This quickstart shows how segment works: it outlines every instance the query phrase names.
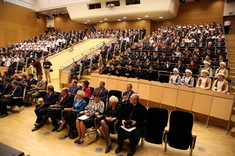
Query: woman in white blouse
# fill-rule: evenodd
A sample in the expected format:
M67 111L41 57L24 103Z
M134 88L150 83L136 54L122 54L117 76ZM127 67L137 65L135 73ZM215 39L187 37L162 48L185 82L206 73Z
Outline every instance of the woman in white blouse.
M170 76L169 83L173 84L177 84L175 85L180 84L181 80L181 76L179 74L179 70L176 68L174 68L173 71L173 75Z

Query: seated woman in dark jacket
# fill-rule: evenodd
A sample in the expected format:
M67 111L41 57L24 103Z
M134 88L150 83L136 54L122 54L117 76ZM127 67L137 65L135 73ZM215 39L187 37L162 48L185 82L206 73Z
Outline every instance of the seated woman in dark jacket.
M72 108L66 108L62 111L64 111L63 116L64 116L62 122L61 126L56 130L56 132L60 132L65 126L67 123L68 134L64 136L66 137L64 138L68 137L69 133L71 129L71 127L75 127L75 123L77 118L77 114L85 109L86 105L87 105L85 100L83 99L85 96L85 95L84 91L80 90L79 90L76 95L74 99L73 106Z
M100 125L99 129L101 133L101 134L105 140L107 146L105 152L106 153L108 153L110 151L111 147L111 140L110 133L114 133L115 129L114 125L117 120L120 113L121 107L120 103L119 105L118 102L119 101L118 98L115 96L111 96L109 99L109 104L107 108L107 110L104 116L104 118L105 119L101 120L101 127Z

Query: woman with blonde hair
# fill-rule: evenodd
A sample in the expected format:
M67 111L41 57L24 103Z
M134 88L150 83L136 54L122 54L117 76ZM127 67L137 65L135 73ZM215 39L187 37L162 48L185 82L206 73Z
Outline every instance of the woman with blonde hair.
M62 111L64 111L63 115L64 113L64 118L63 118L61 126L56 130L56 132L60 132L65 126L67 123L68 133L67 135L65 135L65 138L68 137L70 131L73 126L73 128L75 127L75 123L77 116L77 114L85 109L86 105L87 105L85 100L83 99L85 96L85 95L84 91L80 90L79 90L75 96L73 104L73 107L71 108L66 108Z

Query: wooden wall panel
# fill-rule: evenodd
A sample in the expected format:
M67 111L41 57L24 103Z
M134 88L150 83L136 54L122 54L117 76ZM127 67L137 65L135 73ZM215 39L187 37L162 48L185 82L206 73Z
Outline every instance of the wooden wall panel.
M30 37L37 35L44 32L46 29L46 19L43 15L41 19L37 19L34 11L20 7L14 5L8 4L0 3L0 46L4 46L9 43L11 43L29 38Z
M165 26L169 25L184 24L191 24L210 23L215 22L222 23L223 21L224 1L225 0L218 0L214 1L206 0L200 0L200 2L193 2L195 1L185 3L181 3L178 13L177 17L173 19L160 21L158 22L153 22L152 26L152 30L156 30L159 27L163 25Z
M88 29L89 30L90 30L92 25L87 24L87 25L71 20L69 15L67 14L63 15L65 16L58 16L54 18L54 27L55 29L59 29L65 31L79 30L83 30L86 26Z

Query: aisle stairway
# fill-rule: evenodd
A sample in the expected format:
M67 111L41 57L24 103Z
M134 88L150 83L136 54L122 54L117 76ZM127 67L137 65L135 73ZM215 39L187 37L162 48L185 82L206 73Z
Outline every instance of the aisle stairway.
M230 70L230 79L234 80L233 81L232 89L231 93L234 94L235 94L235 34L228 34L230 35L226 35L226 44L228 55L229 64ZM235 104L234 104L231 120L231 125L234 126L231 131L231 135L235 137Z

